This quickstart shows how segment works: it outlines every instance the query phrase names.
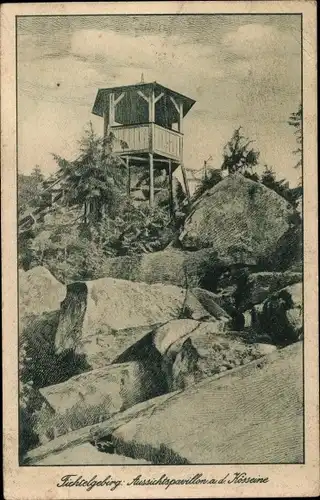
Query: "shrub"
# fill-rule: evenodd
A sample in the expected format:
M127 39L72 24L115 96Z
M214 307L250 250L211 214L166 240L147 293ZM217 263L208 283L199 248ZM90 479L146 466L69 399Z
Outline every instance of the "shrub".
M22 463L25 455L29 450L36 447L40 444L38 435L35 430L36 416L36 411L40 409L42 404L42 399L38 390L34 390L32 380L27 383L20 383L19 388L19 463Z
M197 188L195 193L193 197L194 202L195 201L201 197L203 193L204 193L216 185L223 179L222 175L221 170L216 169L214 170L209 170L205 177L201 182Z
M56 355L54 345L55 335L59 319L59 311L44 313L40 316L30 316L23 330L20 334L19 345L19 378L20 382L19 397L19 435L20 439L19 452L20 460L28 450L39 445L39 439L35 427L38 412L42 409L43 399L38 389L47 386L56 384L67 380L73 376L88 371L91 367L87 363L83 355L77 355L72 351Z

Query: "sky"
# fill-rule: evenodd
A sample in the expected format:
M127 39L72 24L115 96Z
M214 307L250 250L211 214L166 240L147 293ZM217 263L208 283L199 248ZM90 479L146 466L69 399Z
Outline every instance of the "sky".
M210 167L219 168L222 162L223 146L230 138L235 128L242 126L244 135L255 141L254 146L260 153L260 172L265 164L273 168L279 178L286 178L292 186L296 185L301 174L294 167L297 160L292 152L297 147L293 130L287 123L289 115L298 109L301 98L301 56L300 17L296 15L183 15L145 16L75 16L19 17L17 26L18 140L18 168L21 173L30 173L37 164L47 176L58 168L51 153L70 159L76 158L78 142L90 120L98 134L103 134L103 119L91 113L98 88L135 84L140 82L142 72L145 82L156 81L197 101L184 120L184 159L186 168L195 169L202 168L204 160L211 156Z

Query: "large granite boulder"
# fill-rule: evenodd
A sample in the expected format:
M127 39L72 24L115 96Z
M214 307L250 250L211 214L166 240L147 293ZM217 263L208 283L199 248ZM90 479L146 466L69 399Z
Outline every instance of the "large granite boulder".
M298 343L279 350L249 364L209 378L182 391L177 391L142 402L97 424L87 426L59 437L29 452L25 463L29 465L51 464L56 465L86 463L82 457L78 458L72 451L74 447L106 439L112 442L116 456L106 456L106 463L122 463L120 456L132 457L138 463L168 464L243 463L303 463L303 367L302 344Z
M236 311L243 312L262 302L271 294L285 287L302 281L302 273L298 271L273 272L269 271L250 272L248 268L238 268L227 272L222 275L218 283L218 292L210 295L214 302L231 315ZM201 294L197 294L193 291L200 301ZM207 296L211 292L206 292ZM209 307L208 311L212 311ZM206 304L202 301L203 305Z
M67 286L67 296L61 305L59 322L55 342L57 354L67 350L73 350L78 354L84 354L88 362L92 368L97 368L112 362L125 350L140 339L156 324L161 324L184 314L191 318L202 319L209 319L210 315L190 292L186 293L184 289L172 285L137 283L129 281L109 278L103 278L98 280L74 283Z
M210 332L214 334L223 333L225 329L224 323L217 321L203 322L187 319L179 319L175 320L172 320L154 329L152 337L152 342L157 351L163 356L178 342L184 340L194 333L201 331L206 333Z
M251 307L264 301L271 294L285 287L302 281L302 273L289 271L281 272L272 272L258 272L249 274L245 282L231 275L225 282L223 287L215 297L215 301L230 313L235 309L235 299L238 293L238 301L240 297L241 304L238 304L238 308L243 312Z
M42 313L54 311L60 309L60 304L64 299L66 295L66 286L61 283L44 267L39 266L27 271L19 270L19 312L20 332L23 327L28 317L41 315Z
M211 249L203 249L191 252L171 247L164 250L152 253L109 258L105 259L99 271L99 277L108 277L152 284L158 283L169 284L184 287L197 287L202 286L203 282L206 278L210 282L209 287L214 286L220 275L230 265L230 259L225 255L222 260L217 258L217 253Z
M179 250L170 248L170 249L162 251L144 254L122 256L105 259L103 266L99 269L100 277L108 277L152 284L156 283L171 284L184 287L186 282L184 267L184 263L186 259L187 253Z
M95 424L105 420L116 413L124 410L154 396L150 389L149 377L146 371L142 370L138 363L115 364L74 376L65 382L39 389L44 401L42 408L38 414L36 429L42 444L58 436L75 430L90 424Z
M152 414L142 415L119 427L112 433L117 453L138 459L145 459L155 464L219 464L304 463L303 430L303 367L302 346L300 342L286 348L279 350L249 364L222 374L218 374L175 394L163 403L154 407Z
M251 313L252 322L250 326L255 331L261 334L265 334L269 336L272 342L281 345L289 344L296 341L303 336L303 287L301 282L282 289L269 296L263 303L253 307Z
M272 190L237 173L227 177L204 194L195 204L192 212L185 221L184 229L180 236L180 240L184 248L194 250L211 247L216 251L219 257L228 257L230 264L241 264L254 265L265 258L274 251L278 241L289 228L289 217L293 213L293 209L287 201Z
M245 299L244 303L248 306L258 304L262 302L271 294L278 290L280 290L285 287L302 281L302 272L288 272L264 272L254 273L249 276L249 295Z
M153 338L154 345L162 357L162 371L167 379L168 391L183 389L207 377L244 365L273 351L277 347L266 344L249 344L225 332L225 326L223 322L200 322L189 320L174 320L157 328L154 333Z
M172 346L182 342L195 332L199 331L224 334L225 328L225 323L211 318L211 321L204 322L191 319L181 319L171 320L155 328L123 352L115 360L116 363L130 362L137 362L149 372L154 394L162 394L173 389L174 385L172 381L171 373L174 360L171 354ZM191 376L193 376L193 371L189 369ZM170 356L166 355L170 350Z
M131 362L137 362L144 367L145 371L149 371L153 386L153 393L157 394L185 388L205 378L231 369L235 367L244 365L271 352L277 348L273 345L259 343L255 344L249 344L227 332L225 321L212 319L206 322L189 319L178 319L169 321L155 328L145 336L122 353L115 361L116 363Z
M303 267L304 253L303 244L303 225L296 211L289 220L289 228L278 241L274 251L270 253L264 261L264 265L270 270L278 269L282 271L285 270L297 271L303 273Z

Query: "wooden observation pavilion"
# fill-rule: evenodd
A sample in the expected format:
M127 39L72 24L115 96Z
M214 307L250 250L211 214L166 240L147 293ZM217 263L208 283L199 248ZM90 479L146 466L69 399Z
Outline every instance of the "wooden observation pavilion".
M128 193L131 193L130 167L139 167L149 170L149 205L154 206L155 180L156 173L165 170L169 178L169 188L170 206L172 206L172 174L181 165L187 197L189 193L183 162L183 119L194 104L194 100L155 82L149 83L141 83L133 85L99 89L93 107L92 113L104 118L104 136L109 136L110 132L114 138L114 143L112 149L113 153L119 154L126 163L128 171Z

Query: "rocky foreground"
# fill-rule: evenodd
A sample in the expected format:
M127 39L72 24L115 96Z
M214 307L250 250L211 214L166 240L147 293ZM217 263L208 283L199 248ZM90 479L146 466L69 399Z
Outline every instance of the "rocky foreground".
M211 377L183 391L174 392L169 395L159 397L131 408L101 424L87 427L56 439L28 453L28 464L61 464L83 463L84 457L79 455L75 461L75 450L89 450L88 463L92 463L90 457L96 454L89 446L87 442L102 439L106 434L113 443L116 459L104 463L128 463L122 457L132 457L142 463L168 464L227 463L303 463L302 346L300 342L284 349L279 350L243 367L232 370L228 373ZM102 456L96 463L104 462Z
M297 264L298 254L293 250L290 262L275 259L275 269L270 270L270 255L276 255L280 240L287 239L293 209L280 197L266 188L235 175L220 183L201 199L187 220L181 239L182 247L139 257L111 259L102 271L103 279L62 285L45 268L39 267L20 273L20 331L22 382L28 385L32 415L24 432L33 432L35 444L22 459L24 464L77 464L146 463L169 464L214 463L303 463L303 393L302 342L303 336L302 275ZM272 206L267 218L266 206ZM223 214L228 222L222 224Z
M214 295L200 289L190 292L173 286L141 284L106 278L95 283L81 284L87 291L81 296L74 293L80 284L69 285L60 309L52 338L57 353L71 352L86 358L86 371L57 384L38 388L42 401L35 428L42 446L29 452L26 458L27 463L73 463L74 452L63 452L76 446L95 447L87 459L95 461L99 448L97 444L106 437L109 443L104 461L114 454L154 463L221 463L238 462L249 463L302 461L302 358L301 341L286 348L264 339L266 332L265 323L284 329L290 341L299 339L302 329L300 284L291 285L269 296L259 307L253 306L250 327L241 331L232 331L232 319L213 299ZM115 310L116 297L122 293L124 317ZM247 338L255 324L255 342ZM157 301L157 296L164 297L167 289L167 300ZM40 319L31 317L31 326ZM135 313L134 303L141 305Z

